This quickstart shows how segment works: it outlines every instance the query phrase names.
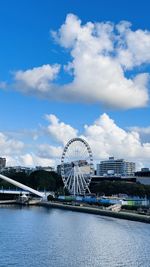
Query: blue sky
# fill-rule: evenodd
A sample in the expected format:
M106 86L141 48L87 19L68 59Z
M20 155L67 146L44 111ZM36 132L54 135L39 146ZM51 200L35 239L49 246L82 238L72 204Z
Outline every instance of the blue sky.
M17 164L32 165L33 161L43 164L54 163L55 158L60 158L48 152L43 153L38 151L37 145L42 146L47 144L50 152L51 148L48 146L63 147L67 139L63 137L60 141L54 134L51 129L53 124L52 120L45 119L45 114L53 114L60 120L57 126L61 129L59 123L63 123L78 131L77 135L83 135L89 142L91 146L94 146L91 139L91 135L85 131L84 126L85 124L91 127L95 125L95 120L106 114L111 125L111 118L117 127L125 131L128 139L130 131L134 130L139 136L137 141L137 135L133 143L139 142L140 147L132 153L129 153L129 159L135 161L141 166L148 166L149 163L147 154L149 148L143 149L143 143L150 143L149 132L149 118L150 112L148 95L149 93L149 85L150 59L148 45L141 51L135 39L135 32L140 29L142 31L141 35L143 47L146 39L149 43L150 19L149 15L150 5L149 0L138 1L120 0L81 0L57 0L53 1L29 0L24 1L14 0L2 0L0 3L0 36L1 40L0 45L0 82L1 86L0 95L1 100L0 111L0 131L3 137L0 143L2 156L7 156L9 164ZM133 92L130 99L123 103L123 96L119 93L117 102L107 98L107 94L103 97L103 91L100 96L98 91L94 92L87 97L89 90L93 90L88 85L85 93L81 92L83 83L86 87L85 80L81 81L85 72L80 76L79 66L78 62L80 58L76 51L77 48L76 39L70 47L60 29L65 23L65 31L68 31L66 19L68 14L73 14L77 17L69 19L68 25L76 21L81 20L81 27L87 25L87 22L96 23L104 23L108 26L110 22L117 26L120 21L128 21L133 24L131 28L132 34L132 42L140 55L140 59L134 55L134 59L127 63L120 57L117 62L116 71L121 66L125 78L133 80L136 75L147 73L147 76L142 76L142 81L137 85L144 88L141 94L141 89L135 94L136 84L133 84ZM26 79L25 72L41 66L40 70L43 74L43 65L49 65L53 68L47 72L55 71L53 66L57 65L61 66L60 71L56 70L56 77L49 80L46 77L46 87L48 82L48 90L53 90L52 94L46 93L30 86ZM125 151L115 151L115 142L109 151L106 147L100 146L100 151L94 151L96 160L101 159L113 154L117 157L125 157ZM72 76L64 70L64 65L74 61L73 72ZM13 146L8 152L7 146L8 140L11 144L15 141L17 145L22 144L16 151ZM119 49L112 52L107 51L109 58L113 59L111 53L119 53ZM118 38L117 29L114 25L113 33L115 38ZM103 85L96 83L97 90L105 90L102 86ZM99 123L102 128L102 120L108 121L106 117L102 117ZM57 38L52 37L51 30L56 32ZM102 143L101 134L99 134L99 142ZM110 147L111 140L110 135L108 143ZM107 143L106 132L104 141ZM98 75L102 75L102 68ZM120 42L116 39L112 42ZM109 77L109 85L112 83ZM70 96L69 90L73 90ZM95 78L92 79L94 85ZM73 135L67 135L69 138ZM118 91L115 92L117 97ZM136 104L134 104L134 96ZM104 39L98 42L105 41ZM20 75L17 73L21 71ZM35 157L33 160L33 153Z

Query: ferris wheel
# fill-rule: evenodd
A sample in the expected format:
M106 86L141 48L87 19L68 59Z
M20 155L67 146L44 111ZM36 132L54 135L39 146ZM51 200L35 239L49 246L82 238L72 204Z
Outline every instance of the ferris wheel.
M90 193L89 186L94 169L93 168L93 161L92 152L89 145L88 144L84 139L80 138L72 138L66 145L63 151L62 157L61 160L61 175L65 186L71 194L76 195L82 195L86 193L86 192Z

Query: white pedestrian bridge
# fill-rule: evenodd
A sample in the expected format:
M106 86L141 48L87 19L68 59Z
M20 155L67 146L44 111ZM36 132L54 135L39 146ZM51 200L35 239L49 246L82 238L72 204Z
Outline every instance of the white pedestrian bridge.
M29 187L8 177L1 174L0 175L0 179L1 179L8 182L9 183L21 189L22 190L5 190L1 189L0 192L0 193L13 194L22 194L20 193L26 194L30 194L30 193L35 195L41 197L41 198L46 200L48 195L54 195L54 193L52 192L41 192L32 188Z
M15 189L17 190L5 189L1 188L0 191L0 193L7 194L14 194L19 195L23 193L24 194L28 195L31 193L28 191L21 190Z

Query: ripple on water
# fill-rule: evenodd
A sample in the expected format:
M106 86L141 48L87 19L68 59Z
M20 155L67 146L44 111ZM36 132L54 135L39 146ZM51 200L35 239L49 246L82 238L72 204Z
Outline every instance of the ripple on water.
M149 243L150 237L150 225L142 223L116 219L94 215L53 209L47 209L39 207L27 207L21 208L14 207L10 208L4 208L0 209L0 267L18 266L27 267L54 267L128 267L150 267L150 257L149 259L150 249Z

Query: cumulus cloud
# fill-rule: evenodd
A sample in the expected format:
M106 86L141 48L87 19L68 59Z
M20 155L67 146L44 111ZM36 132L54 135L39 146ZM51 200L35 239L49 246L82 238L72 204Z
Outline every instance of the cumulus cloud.
M38 155L43 158L47 158L58 159L60 160L61 156L62 156L63 148L62 146L54 146L46 144L40 144L38 147Z
M142 127L134 126L135 127L131 127L130 129L136 131L136 132L150 135L150 126L146 127Z
M20 165L32 167L39 166L55 166L55 160L53 160L49 158L45 158L35 155L37 154L32 153L29 153L21 155L19 159Z
M23 153L25 146L24 142L21 141L17 139L11 138L7 135L1 132L0 133L0 145L1 157L6 157L7 161L7 165L11 166L14 165L19 165L19 158L22 153Z
M7 155L6 160L7 158L7 166L20 166L33 167L33 168L37 166L49 166L53 167L56 166L56 158L55 160L48 157L49 158L42 157L39 155L32 153L28 152L30 153L25 153L18 155Z
M83 137L88 141L92 148L95 159L98 159L107 158L112 155L118 158L123 158L135 161L148 161L149 157L150 149L150 143L142 143L140 137L139 133L135 130L133 130L127 131L119 127L108 115L104 113L104 114L99 117L93 124L89 126L85 125L85 131Z
M53 114L48 114L50 115L46 115L45 117L48 121L49 122L49 126L47 128L47 133L56 141L62 144L66 144L70 139L76 137L78 132L78 130L73 128L73 127L68 124L63 123L65 122L60 122L58 118Z
M0 132L0 146L1 154L2 152L4 156L11 155L15 154L15 155L20 153L20 152L24 147L24 143L21 141L9 138L4 133Z
M150 31L140 29L133 31L129 22L123 21L116 25L110 22L89 22L82 24L81 20L76 16L72 14L68 14L65 23L56 31L51 33L56 42L70 53L70 61L65 63L63 70L69 73L67 74L72 76L72 82L60 85L55 79L59 73L60 65L44 65L40 67L24 71L17 71L14 75L17 85L17 89L26 93L35 94L44 98L52 100L56 100L91 103L100 103L107 106L126 109L146 106L149 99L148 91L149 81L149 73L141 73L140 68L138 73L134 76L126 75L126 70L133 71L135 67L140 67L144 64L150 64Z
M59 73L60 67L61 66L57 64L50 66L52 65L47 64L42 66L33 68L34 69L29 69L25 71L20 70L16 72L15 73L15 79L17 88L22 91L26 93L32 91L33 93L33 91L41 93L45 93L50 90L51 85L51 81L52 81L56 78L58 73Z
M139 29L135 31L132 31L130 27L132 25L126 22L120 22L117 26L118 31L120 35L120 37L119 35L120 41L117 52L118 54L118 59L121 64L127 69L131 69L136 66L139 66L144 63L145 64L149 64L150 62L150 32L146 30L143 30Z
M134 127L129 127L129 130L133 131L137 131L135 132L139 133L140 137L142 141L142 142L146 143L144 142L149 143L150 141L150 126L144 127L132 126Z
M1 132L0 133L0 145L1 157L6 157L7 162L7 166L30 166L34 167L39 165L42 166L54 166L55 164L55 159L57 151L58 150L59 155L58 153L57 157L60 156L60 148L56 148L52 146L47 146L47 150L46 149L46 145L42 145L38 146L35 144L35 148L36 146L39 148L37 149L33 148L33 146L26 143L17 139L11 138L10 139L9 134L7 135ZM37 151L32 153L32 149ZM50 151L48 154L48 150L51 150L51 154ZM22 138L24 137L22 134ZM40 151L38 154L38 150ZM47 155L46 152L46 150L47 151ZM44 153L45 150L45 155Z

